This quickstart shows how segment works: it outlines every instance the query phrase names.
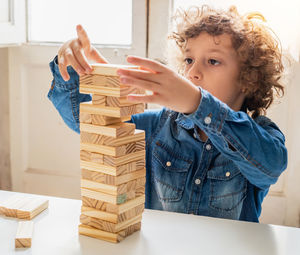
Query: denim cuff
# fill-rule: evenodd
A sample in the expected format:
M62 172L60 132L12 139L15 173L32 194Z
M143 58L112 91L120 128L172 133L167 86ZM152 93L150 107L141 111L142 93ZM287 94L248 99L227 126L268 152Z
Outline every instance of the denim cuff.
M64 81L60 73L58 65L58 58L56 55L52 62L51 61L49 65L54 78L55 86L56 86L66 91L70 91L79 86L79 77L76 71L70 66L67 67L67 70L69 74L70 78L68 81Z
M200 103L196 111L193 113L184 116L190 119L201 129L207 132L221 133L224 123L224 122L229 110L228 106L216 98L205 90L199 87L201 94L201 98Z

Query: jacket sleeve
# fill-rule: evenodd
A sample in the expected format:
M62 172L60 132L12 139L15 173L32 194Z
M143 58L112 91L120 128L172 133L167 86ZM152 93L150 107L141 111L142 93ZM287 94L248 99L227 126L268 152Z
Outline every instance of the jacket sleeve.
M91 100L91 96L86 94L79 93L79 76L72 67L68 66L68 72L71 78L67 81L64 81L60 74L58 67L57 60L57 55L51 63L50 61L50 68L53 75L53 79L51 85L51 87L48 93L48 98L53 104L68 127L78 133L80 132L79 127L79 106L81 102L86 102Z
M186 116L192 120L200 129L204 131L216 148L228 158L236 163L243 175L254 185L263 189L267 189L270 185L275 183L280 175L287 166L287 150L285 146L285 140L284 136L277 126L266 117L261 116L254 120L244 112L240 111L236 112L206 91L200 88L202 97L199 106L195 112Z

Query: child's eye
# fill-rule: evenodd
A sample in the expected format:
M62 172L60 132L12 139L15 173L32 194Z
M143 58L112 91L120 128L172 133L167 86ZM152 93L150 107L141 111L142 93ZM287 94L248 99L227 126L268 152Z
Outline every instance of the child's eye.
M184 61L187 65L188 63L188 65L193 63L193 60L190 58L185 58Z
M220 63L220 62L214 59L209 59L208 62L210 64L216 66L214 65L219 65Z

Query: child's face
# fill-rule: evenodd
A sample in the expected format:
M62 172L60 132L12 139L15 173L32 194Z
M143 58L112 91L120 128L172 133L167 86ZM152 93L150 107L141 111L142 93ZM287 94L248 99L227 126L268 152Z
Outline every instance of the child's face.
M185 69L185 76L197 86L199 86L206 90L237 112L241 107L245 98L238 83L238 79L240 68L237 54L232 46L230 34L223 34L219 36L212 36L205 32L202 32L198 37L188 39L184 55L186 68Z

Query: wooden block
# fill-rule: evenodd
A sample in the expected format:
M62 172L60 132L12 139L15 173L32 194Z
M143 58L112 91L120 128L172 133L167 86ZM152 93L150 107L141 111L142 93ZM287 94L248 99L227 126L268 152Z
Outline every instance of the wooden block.
M131 123L118 123L110 125L104 126L98 126L89 124L81 123L80 126L80 130L85 132L98 134L112 137L116 138L123 137L134 134L135 126L135 124Z
M117 157L123 156L127 154L143 150L145 150L145 142L144 140L136 142L130 143L124 145L116 146L111 146L101 145L90 143L85 143L81 142L80 147L81 150L89 151L90 152L94 152L106 155Z
M106 99L106 106L117 107L131 106L132 105L136 104L138 103L134 103L131 101L127 100L127 96L123 97L113 97L107 96ZM142 94L142 92L141 90L139 94Z
M118 165L106 165L102 163L87 161L81 160L80 162L80 166L81 168L89 170L106 174L116 176L132 172L138 170L143 169L145 166L145 158L143 155L142 157L131 162L126 163L122 165L116 166Z
M131 120L131 116L127 116L119 118L106 116L101 115L97 114L91 114L91 124L96 125L104 125L104 126L113 124L121 122L129 121Z
M84 84L94 86L101 86L117 88L121 85L119 77L117 76L100 75L94 74L87 74L89 75L85 75L81 76L79 80L80 84Z
M102 95L98 95L94 94L93 96L92 94L92 104L95 105L101 105L105 106L107 105L106 103L106 99L107 97Z
M93 69L94 70L90 73L93 74L109 76L118 76L117 74L117 70L121 68L124 69L139 69L139 67L137 66L128 65L112 64L106 64L96 63L91 65Z
M48 207L48 200L42 198L29 196L25 196L17 194L9 198L2 204L1 209L2 214L3 214L8 217L13 217L23 219L31 219L33 218L44 210Z
M48 208L49 202L47 199L41 198L33 198L35 199L31 199L30 202L25 204L24 206L17 210L17 218L24 219L28 219L28 220L32 219L43 211Z
M125 202L125 203L117 205L109 203L103 201L88 197L84 196L82 196L82 205L87 207L91 207L99 210L119 215L139 205L144 205L145 201L145 195L141 195Z
M95 218L99 219L113 223L120 223L128 220L134 217L143 213L144 209L144 204L141 204L124 212L120 214L111 213L95 209L95 208L83 206L81 208L81 214L86 216Z
M80 112L80 122L83 123L92 124L92 115L88 113L82 112Z
M10 197L1 204L1 213L6 216L8 217L12 217L17 218L17 209L22 207L22 206L28 202L26 198L26 197L17 194Z
M81 171L81 175L82 179L85 179L93 181L111 185L119 185L134 180L144 177L145 177L146 173L146 169L138 170L130 173L122 174L124 175L114 176L94 171L91 171L86 169L82 169Z
M81 188L81 195L84 196L98 200L101 200L108 203L117 204L121 204L125 202L131 198L135 196L135 191L134 191L127 193L129 194L125 193L118 195L113 195L101 192L88 189L84 188Z
M127 154L123 156L117 157L110 156L108 155L104 155L103 159L104 163L104 165L117 166L118 166L129 163L130 162L137 161L145 158L145 150L141 150L139 151Z
M33 227L34 223L31 221L19 221L18 224L17 233L15 239L15 248L22 248L31 247L31 243L33 232Z
M95 94L107 96L118 97L122 97L126 96L130 94L141 94L140 89L138 88L128 86L120 85L120 87L116 88L113 87L99 86L92 85L86 84L81 83L79 89L80 93L87 94Z
M130 106L138 104L131 101L127 100L127 96L121 97L116 97L106 96L94 94L92 96L92 104L97 105L108 106L115 107L119 107Z
M127 227L127 228L117 233L112 233L97 229L86 225L80 224L79 227L79 234L84 235L95 238L114 243L117 243L121 241L126 237L135 232L141 229L141 221L137 223L132 225Z
M104 163L103 159L103 155L98 153L90 152L91 151L80 150L80 158L82 161L98 163L98 164L102 164Z
M81 103L80 106L80 112L92 114L98 114L104 116L114 117L119 118L144 112L144 104L142 103L128 106L118 107L114 107L101 105L97 105L88 103Z
M143 182L143 180L135 179L118 185L112 185L94 181L86 179L81 179L81 188L87 189L99 192L116 196L120 196L123 194L131 192L129 191L134 191L134 193L137 188L143 188L144 186L144 182L143 185L139 184ZM141 177L141 179L143 179L146 177Z
M80 136L80 142L83 143L97 144L101 145L114 146L120 146L126 144L140 141L145 140L145 131L141 130L135 129L134 134L118 138L114 138L109 136L101 135L93 133L89 133L84 131L81 131Z
M85 225L86 225L102 230L114 233L116 233L124 229L125 229L131 225L132 225L142 221L142 216L141 214L134 217L128 220L118 223L114 223L95 218L91 217L81 214L80 217L80 222Z

